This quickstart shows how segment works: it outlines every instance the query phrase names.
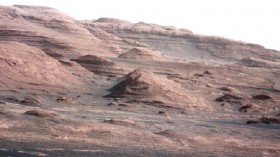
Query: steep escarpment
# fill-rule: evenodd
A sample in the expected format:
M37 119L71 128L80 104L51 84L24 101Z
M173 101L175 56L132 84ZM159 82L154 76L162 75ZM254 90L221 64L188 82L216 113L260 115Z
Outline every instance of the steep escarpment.
M172 56L179 57L187 59L204 60L210 60L215 62L219 61L220 62L232 62L240 60L246 57L253 57L268 60L280 59L280 55L275 52L274 50L266 49L262 46L255 44L248 43L226 39L221 37L213 36L207 36L195 34L190 31L183 29L177 29L173 27L161 26L153 24L149 24L141 22L136 24L130 23L120 23L117 25L113 23L106 22L100 21L93 21L91 24L92 27L99 28L111 34L113 34L121 38L132 39L146 44L158 50L164 54Z

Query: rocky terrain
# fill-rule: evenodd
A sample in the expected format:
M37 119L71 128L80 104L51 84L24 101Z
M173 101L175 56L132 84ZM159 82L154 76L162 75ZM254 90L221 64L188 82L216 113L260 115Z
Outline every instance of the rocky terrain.
M0 68L1 72L0 83L0 156L113 156L167 156L262 156L280 156L280 52L266 48L260 45L227 39L220 37L195 34L189 30L141 22L136 23L110 18L102 18L90 21L78 21L52 8L45 7L17 5L13 6L0 6Z

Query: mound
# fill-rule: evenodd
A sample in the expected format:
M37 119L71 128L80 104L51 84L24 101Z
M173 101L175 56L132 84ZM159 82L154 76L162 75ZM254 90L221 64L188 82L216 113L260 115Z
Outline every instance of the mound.
M136 70L124 76L118 84L109 90L112 93L107 96L112 97L117 97L131 99L136 100L140 100L140 102L145 102L151 105L156 104L160 104L164 106L163 104L167 104L177 108L194 107L203 108L207 108L206 105L202 99L192 94L183 88L178 84L165 78L165 77L158 76L151 72L143 69L136 69Z
M154 60L164 60L164 58L159 51L153 50L146 48L140 47L136 47L138 48L134 48L120 55L119 58L137 59L141 59Z
M280 68L280 63L266 60L256 58L252 57L247 58L241 60L241 61L236 64L250 67L254 67L269 68Z
M124 71L120 68L113 62L108 59L101 57L93 55L84 55L86 56L82 56L76 59L71 59L76 62L85 68L97 74L120 74Z
M100 18L96 20L93 22L107 23L118 24L122 24L131 23L127 21L114 18Z
M139 97L152 97L161 93L162 92L164 92L164 88L166 88L165 84L157 77L151 72L146 70L140 69L138 69L126 75L120 83L116 86L111 89L112 93L111 92L111 96L116 97L122 97L127 95Z
M56 117L59 115L56 113L44 110L29 110L31 111L26 111L24 114L28 115L42 118L45 117L52 117L50 118Z

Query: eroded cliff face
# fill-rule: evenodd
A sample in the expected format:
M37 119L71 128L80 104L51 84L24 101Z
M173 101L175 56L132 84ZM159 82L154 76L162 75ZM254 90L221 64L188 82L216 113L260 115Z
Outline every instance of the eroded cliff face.
M178 57L187 59L191 58L197 60L201 60L217 62L218 61L233 62L248 57L253 57L271 60L279 59L279 53L274 53L278 51L266 49L260 45L236 41L220 37L214 36L206 36L192 33L191 31L184 29L177 29L173 27L161 26L153 24L149 24L141 22L137 23L119 22L110 21L110 19L106 20L99 20L93 21L81 22L89 28L98 28L103 30L108 33L113 34L125 40L134 40L141 43L146 44L160 51L164 54L169 55L174 57Z
M78 21L52 8L45 7L17 5L13 6L0 6L0 68L1 72L0 83L0 155L23 156L157 156L251 156L280 156L280 139L279 135L280 111L280 52L267 49L259 45L226 39L221 37L198 35L186 29L180 29L170 26L163 26L141 22L137 23L111 18L102 18L91 21Z
M135 23L131 23L127 21L109 18L103 18L93 21L78 21L54 9L45 7L25 6L16 5L9 7L1 6L1 40L10 41L17 41L25 43L31 46L36 46L54 56L65 56L74 58L82 54L96 54L106 56L115 56L125 52L135 47L144 47L154 49L162 53L171 57L187 59L211 61L215 62L219 61L232 62L238 61L245 58L252 57L268 60L277 60L280 56L276 51L267 49L259 45L236 41L231 40L220 37L197 35L186 29L179 29L169 26L161 26L153 24L148 24L143 22Z

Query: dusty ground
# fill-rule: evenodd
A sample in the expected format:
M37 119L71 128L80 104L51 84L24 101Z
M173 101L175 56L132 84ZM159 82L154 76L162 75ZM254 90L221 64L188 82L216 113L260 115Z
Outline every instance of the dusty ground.
M77 21L51 8L28 6L0 6L0 54L0 156L159 156L280 156L280 150L280 52L267 49L259 45L225 39L220 37L211 37L194 34L190 30L147 24L142 22L135 24L117 19L103 18L93 21Z

